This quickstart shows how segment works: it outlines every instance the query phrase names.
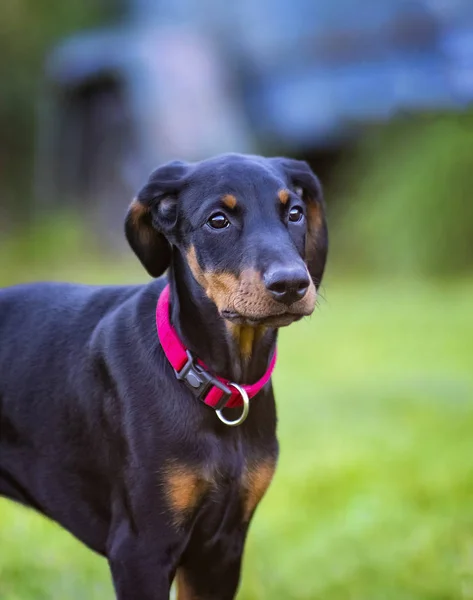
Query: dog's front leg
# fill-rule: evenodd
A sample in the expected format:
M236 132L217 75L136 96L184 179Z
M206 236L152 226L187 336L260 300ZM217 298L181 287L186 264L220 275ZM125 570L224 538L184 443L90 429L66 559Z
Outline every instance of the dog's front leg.
M140 534L132 531L129 523L123 521L114 531L109 542L108 559L118 600L169 600L171 582L174 577L182 546L182 542L170 531L150 526L147 531Z
M247 531L247 524L243 523L232 531L226 531L210 540L203 533L203 538L198 535L190 541L180 561L177 573L178 595L178 600L235 600L239 583L242 558Z

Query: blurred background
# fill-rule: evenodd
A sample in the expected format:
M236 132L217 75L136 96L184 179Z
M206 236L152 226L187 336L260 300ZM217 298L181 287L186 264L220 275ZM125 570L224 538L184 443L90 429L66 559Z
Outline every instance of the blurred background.
M312 318L281 332L280 359L275 378L280 420L281 459L276 478L254 521L249 540L240 599L408 600L473 598L473 114L473 3L469 0L243 0L233 3L216 0L11 0L2 6L0 45L0 286L41 279L105 283L146 281L146 276L125 245L121 224L128 203L154 166L173 158L197 160L226 151L284 154L308 160L324 185L331 229L331 254L319 306ZM30 511L0 499L0 600L113 599L106 564L58 527Z

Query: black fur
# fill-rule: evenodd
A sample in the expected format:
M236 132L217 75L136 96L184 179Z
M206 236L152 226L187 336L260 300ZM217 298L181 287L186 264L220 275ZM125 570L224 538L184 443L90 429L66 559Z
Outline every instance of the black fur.
M327 246L325 219L316 256L305 256L306 225L289 226L286 211L301 201L293 186L304 187L304 202L317 202L323 210L319 183L305 163L252 156L228 155L194 164L172 163L156 170L137 198L133 213L127 217L126 233L132 247L153 277L170 267L168 275L142 286L94 287L56 283L37 283L3 289L0 297L0 494L43 512L109 561L118 599L163 600L169 597L169 587L179 567L195 599L234 599L248 523L243 520L242 476L245 468L277 456L275 404L271 385L267 385L252 401L248 420L240 427L228 428L218 420L213 410L200 403L176 377L160 346L155 327L155 306L160 293L169 279L172 291L172 320L187 346L217 374L250 384L263 375L276 341L276 329L270 327L255 345L249 364L242 365L221 314L190 271L186 253L193 245L204 273L241 273L248 265L262 273L281 260L317 265L312 275L319 285L322 276ZM184 465L210 474L213 483L179 525L167 494L169 465ZM228 214L232 225L223 231L213 230L205 223L214 210ZM235 195L238 205L232 212L220 204L223 194ZM289 189L291 200L284 207L276 196L279 189Z

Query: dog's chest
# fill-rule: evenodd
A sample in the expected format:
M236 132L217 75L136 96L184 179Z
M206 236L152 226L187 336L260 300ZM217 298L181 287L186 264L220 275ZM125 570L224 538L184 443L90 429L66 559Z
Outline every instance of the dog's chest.
M276 453L268 448L257 448L250 443L239 440L234 443L223 444L210 440L204 448L200 460L188 462L184 459L172 461L166 469L164 479L167 502L176 525L182 525L198 513L205 513L208 506L216 517L230 514L239 521L248 522L256 507L270 485L276 466Z

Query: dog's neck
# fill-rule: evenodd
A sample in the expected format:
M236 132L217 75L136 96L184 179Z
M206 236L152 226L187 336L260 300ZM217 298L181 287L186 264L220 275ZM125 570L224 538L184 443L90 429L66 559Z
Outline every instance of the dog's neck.
M276 346L277 329L234 326L221 317L216 307L179 257L175 257L170 269L171 301L171 320L181 339L188 349L205 363L213 373L237 383L252 384L262 377L267 369Z

